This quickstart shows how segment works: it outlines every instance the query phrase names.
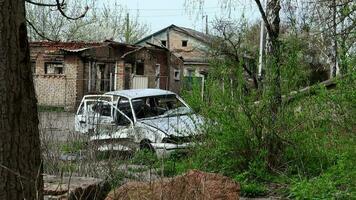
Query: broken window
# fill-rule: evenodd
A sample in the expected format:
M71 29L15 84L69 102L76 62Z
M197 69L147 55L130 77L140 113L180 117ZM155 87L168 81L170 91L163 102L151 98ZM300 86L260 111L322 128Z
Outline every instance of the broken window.
M167 45L167 41L165 40L161 40L161 44L166 47Z
M136 65L136 75L144 75L144 63L142 62L137 62Z
M182 47L187 47L188 41L186 40L182 40Z
M174 80L179 81L180 79L180 70L174 70Z
M49 74L53 75L64 74L64 68L63 63L57 62L46 62L45 65L45 74Z
M31 68L32 74L36 74L36 61L31 61Z
M187 76L191 78L192 76L193 78L194 74L195 70L191 69L187 69Z
M160 64L156 64L155 73L155 82L156 88L160 88Z

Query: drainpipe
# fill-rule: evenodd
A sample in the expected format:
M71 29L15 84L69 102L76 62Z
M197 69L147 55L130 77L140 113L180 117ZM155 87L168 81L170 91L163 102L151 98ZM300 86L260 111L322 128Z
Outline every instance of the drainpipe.
M168 71L167 85L165 89L168 90L172 89L170 87L171 67L172 69L171 64L171 58L170 43L170 36L169 38L170 27L168 27L167 30L167 47L168 51L166 55L167 55L167 59Z
M93 62L89 61L89 68L88 72L89 70L88 83L88 92L90 92L91 88L91 71L92 63Z
M117 66L118 64L116 60L115 67L114 80L114 89L116 92L117 88Z

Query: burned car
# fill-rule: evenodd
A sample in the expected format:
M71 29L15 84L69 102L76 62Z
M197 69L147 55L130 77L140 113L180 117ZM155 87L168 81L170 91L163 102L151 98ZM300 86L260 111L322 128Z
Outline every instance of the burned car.
M75 129L79 132L89 134L91 142L98 144L98 149L103 151L108 150L131 151L135 151L139 149L146 149L156 153L159 157L178 149L185 149L201 139L203 120L199 115L193 113L192 109L176 94L169 91L158 89L133 89L131 90L125 90L108 92L103 95L88 95L84 96L75 117Z

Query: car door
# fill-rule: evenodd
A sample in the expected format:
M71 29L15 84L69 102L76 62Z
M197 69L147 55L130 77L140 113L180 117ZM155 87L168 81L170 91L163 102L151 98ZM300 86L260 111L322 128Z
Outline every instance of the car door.
M75 130L81 133L87 133L95 129L98 124L109 124L114 122L113 115L113 107L111 106L113 101L113 97L106 95L85 95L82 101L78 108L77 112L75 116Z

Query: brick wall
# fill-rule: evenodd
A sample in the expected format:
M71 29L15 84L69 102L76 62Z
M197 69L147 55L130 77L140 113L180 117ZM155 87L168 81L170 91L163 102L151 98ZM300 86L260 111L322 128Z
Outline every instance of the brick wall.
M38 105L43 106L54 106L63 107L68 110L74 110L76 106L78 101L81 101L77 97L81 95L80 91L82 91L83 84L79 81L82 76L79 74L83 72L77 69L83 69L83 64L79 57L74 55L70 56L66 56L61 59L56 61L63 63L64 69L64 74L45 74L45 62L53 62L53 58L48 58L47 52L43 52L37 52L37 56L32 60L32 62L36 61L36 72L34 75L34 82L36 94L37 95Z

